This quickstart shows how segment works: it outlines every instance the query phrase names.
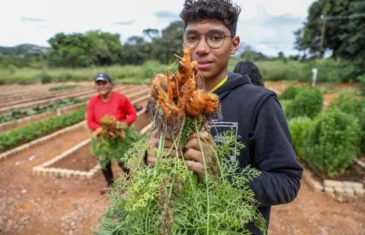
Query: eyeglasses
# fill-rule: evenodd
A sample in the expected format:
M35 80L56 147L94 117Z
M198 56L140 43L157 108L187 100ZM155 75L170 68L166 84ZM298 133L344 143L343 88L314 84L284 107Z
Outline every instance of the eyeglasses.
M199 43L202 35L206 35L205 40L208 46L213 49L217 49L221 47L223 44L226 37L233 37L230 35L225 35L225 33L219 30L212 30L205 34L201 34L198 32L194 30L189 30L184 33L183 38L183 42L184 46L189 48L192 47L192 48L196 47Z

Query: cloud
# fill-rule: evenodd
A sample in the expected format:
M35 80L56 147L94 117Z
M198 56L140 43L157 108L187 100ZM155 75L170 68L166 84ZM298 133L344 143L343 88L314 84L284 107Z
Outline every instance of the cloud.
M178 19L180 17L179 14L173 13L175 12L165 11L158 11L154 14L157 18L170 19Z
M33 27L40 28L48 28L44 25L36 25Z
M129 20L131 21L117 22L116 22L112 24L121 25L130 25L134 24L135 21L133 20Z
M45 22L46 20L38 18L26 17L21 17L21 22Z

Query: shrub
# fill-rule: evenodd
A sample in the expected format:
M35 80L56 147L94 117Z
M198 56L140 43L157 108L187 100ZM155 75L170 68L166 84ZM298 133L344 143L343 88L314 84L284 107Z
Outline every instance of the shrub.
M358 116L359 107L360 101L356 96L349 94L340 94L339 97L338 97L331 102L328 107L328 111L338 109L346 113L356 115L354 116Z
M38 74L37 77L41 80L39 81L43 84L50 83L52 82L52 76L46 73L41 73L43 74Z
M63 82L72 81L73 76L72 75L72 74L68 72L64 72L60 74L58 80L58 82Z
M323 93L317 88L312 88L310 89L305 89L300 92L295 98L294 100L287 104L286 108L286 112L285 114L288 119L289 119L302 116L306 116L312 119L320 113L322 109L323 103Z
M278 98L281 100L291 100L295 98L302 90L307 89L306 87L296 87L292 85L289 85L284 91Z
M352 115L344 113L338 110L334 110L323 114L316 119L313 124L304 134L306 137L303 142L304 159L310 167L320 175L324 177L335 177L343 174L346 168L352 163L354 158L357 156L359 149L359 138L360 136L358 119Z
M361 93L361 96L365 96L365 74L362 75L358 77L357 78L358 82L359 81Z
M340 94L340 96L330 103L328 107L328 111L338 109L345 113L354 115L354 116L358 118L360 126L361 134L361 153L365 153L365 102L365 98L363 97L359 98L354 95L348 94Z
M28 78L19 78L21 79L17 79L17 83L20 85L28 85L34 83L34 81L32 79Z
M290 131L292 136L293 142L293 146L296 152L297 156L303 160L304 153L303 148L304 145L303 142L305 135L304 136L305 131L309 129L313 124L313 121L307 117L296 117L298 118L291 119L288 123Z

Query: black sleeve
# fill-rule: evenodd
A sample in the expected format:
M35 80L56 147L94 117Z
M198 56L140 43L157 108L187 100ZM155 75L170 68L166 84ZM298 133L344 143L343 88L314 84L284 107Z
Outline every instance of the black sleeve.
M254 118L255 122L252 126L251 131L251 135L248 142L250 156L253 156L253 167L261 171L261 175L248 184L255 193L256 199L260 206L268 206L288 203L295 199L300 188L300 182L302 175L303 169L296 160L296 155L292 146L292 138L284 114L280 105L275 96L270 96L262 101Z

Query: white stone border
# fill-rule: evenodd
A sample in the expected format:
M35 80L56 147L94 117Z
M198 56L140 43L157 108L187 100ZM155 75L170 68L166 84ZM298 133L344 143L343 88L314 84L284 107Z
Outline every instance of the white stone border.
M64 177L68 178L76 176L84 178L91 179L93 176L100 168L99 164L98 164L90 170L88 171L82 171L66 169L58 168L50 168L48 167L60 160L69 156L76 151L81 148L85 146L91 142L91 139L87 139L69 149L61 154L42 164L34 167L33 166L32 171L33 175L40 176L48 176L48 175L60 177Z
M361 160L356 158L355 160L354 158L355 163L359 165L363 168L365 169L365 162L364 162Z
M69 156L76 151L90 143L92 139L88 139L83 141L59 155L44 163L40 165L36 166L32 168L32 174L36 176L46 176L50 175L53 176L70 178L73 177L78 177L90 179L101 169L100 165L98 164L88 171L82 171L66 169L56 168L50 168L48 167L60 160ZM142 134L144 134L148 132L152 126L152 121L139 132ZM138 116L144 113L145 108L137 113Z
M319 181L315 180L313 176L311 171L305 166L303 174L303 178L310 186L315 192L323 192L328 195L334 198L340 202L350 202L358 200L365 200L365 191L362 183L355 182L349 181L341 181L329 180L325 179L322 183Z
M72 131L83 126L83 125L87 125L85 120L78 123L68 127L62 129L46 136L39 138L28 143L22 145L13 149L12 149L0 154L0 162L9 158L26 150L30 148L49 141L55 138Z

